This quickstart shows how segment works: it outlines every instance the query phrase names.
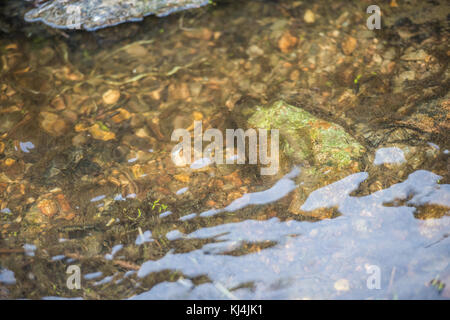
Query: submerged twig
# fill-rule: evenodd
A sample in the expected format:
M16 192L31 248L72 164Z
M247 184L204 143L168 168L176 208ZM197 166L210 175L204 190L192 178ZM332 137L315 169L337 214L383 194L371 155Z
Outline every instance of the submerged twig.
M153 76L157 75L157 73L151 72L147 73L143 73L135 76L131 78L127 79L123 81L116 81L108 80L104 80L105 83L113 85L119 86L137 81L141 79L149 76Z
M179 27L181 30L188 31L192 31L198 29L196 28L191 28L185 27L183 26L184 18L184 13L183 13L180 18L179 21Z
M21 253L25 253L25 250L23 249L17 248L19 249L0 249L0 254L6 254Z
M194 61L186 65L182 66L176 66L171 69L171 70L165 73L152 72L142 73L135 76L122 81L116 81L108 80L104 79L103 81L108 84L112 85L119 86L126 84L127 84L141 80L143 78L150 76L166 76L168 77L173 75L177 73L178 71L192 67L193 65L202 63L207 60L205 59L207 58L203 58L196 61ZM102 76L98 78L102 79Z
M105 55L103 58L99 58L99 61L102 61L113 56L119 52L127 49L135 45L145 44L149 44L154 42L154 39L149 39L151 40L143 40L134 42L119 48L115 50L109 54Z
M131 262L126 261L122 260L110 260L113 264L123 268L136 271L140 269L140 266L137 265ZM77 253L66 253L65 255L66 257L78 260L91 259L105 260L104 256L99 256L99 255L91 257L85 257Z

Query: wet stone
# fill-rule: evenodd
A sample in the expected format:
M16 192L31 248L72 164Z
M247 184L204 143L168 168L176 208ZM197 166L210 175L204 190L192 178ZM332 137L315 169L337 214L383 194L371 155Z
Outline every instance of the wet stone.
M302 169L297 181L308 181L296 188L289 209L290 213L301 215L316 219L330 218L336 214L333 210L318 210L310 212L305 212L300 209L308 194L320 186L331 183L347 175L358 171L365 149L357 140L347 133L343 127L316 117L304 110L288 104L281 100L265 107L256 107L256 111L249 119L249 124L256 128L275 129L280 130L280 160L285 159L296 165L300 165Z
M41 200L37 205L37 207L41 210L42 214L46 215L47 217L51 217L55 215L58 211L58 208L56 204L53 200L43 199L45 200Z
M351 55L356 48L357 46L357 40L353 37L349 36L342 44L342 49L345 55Z
M313 11L309 9L307 9L304 14L303 18L306 23L311 24L315 22L315 16Z
M120 92L118 90L112 89L110 89L104 93L102 97L105 104L114 104L119 100L120 96Z
M105 141L112 140L116 138L115 133L110 131L109 128L108 128L103 125L97 124L98 123L95 124L89 128L89 131L94 139Z
M318 118L303 109L292 106L282 101L279 101L267 107L256 107L256 111L249 120L250 125L258 128L275 129L279 129L284 144L281 150L287 156L302 161L306 160L310 161L310 165L323 166L335 168L346 168L353 167L355 163L362 155L365 149L339 125L328 122Z
M159 16L165 16L177 11L208 5L209 1L201 0L180 0L176 1L158 0L148 0L144 1L138 0L99 0L95 1L89 0L79 0L68 2L65 0L49 0L36 8L29 11L25 14L25 20L29 22L41 21L53 27L72 29L84 29L91 31L129 21L141 20L144 16L152 14ZM79 13L79 20L74 20L73 13Z
M297 43L298 41L298 39L289 32L285 32L279 40L278 42L278 46L280 50L284 53L287 53L291 51Z
M49 112L42 112L40 113L41 121L41 127L48 133L53 136L60 136L64 134L68 130L68 126L65 120L60 117L57 114Z

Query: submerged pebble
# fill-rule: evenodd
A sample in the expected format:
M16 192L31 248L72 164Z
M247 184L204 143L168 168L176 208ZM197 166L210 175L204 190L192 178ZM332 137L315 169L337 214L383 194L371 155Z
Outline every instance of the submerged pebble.
M315 22L315 16L313 11L309 9L307 9L304 14L303 18L306 23L311 24Z
M104 103L107 104L114 104L119 100L120 96L120 92L118 90L112 89L110 89L104 93L102 97Z

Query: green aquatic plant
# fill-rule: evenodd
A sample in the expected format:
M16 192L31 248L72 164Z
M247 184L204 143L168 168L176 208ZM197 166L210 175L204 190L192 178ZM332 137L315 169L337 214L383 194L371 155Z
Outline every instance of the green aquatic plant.
M138 212L137 216L133 218L133 217L128 216L130 215L126 215L128 219L134 221L138 219L142 216L142 212L141 212L140 208L138 208Z
M103 122L99 121L96 122L103 131L110 131L110 130Z
M157 209L160 214L162 210L166 210L168 207L167 205L160 203L159 204L160 199L156 200L152 203L152 210L153 210Z
M440 294L443 290L445 287L445 283L444 283L437 277L430 281L430 285L435 288L438 292Z
M358 74L355 78L353 82L355 83L353 84L358 84L359 81L362 76L362 74Z

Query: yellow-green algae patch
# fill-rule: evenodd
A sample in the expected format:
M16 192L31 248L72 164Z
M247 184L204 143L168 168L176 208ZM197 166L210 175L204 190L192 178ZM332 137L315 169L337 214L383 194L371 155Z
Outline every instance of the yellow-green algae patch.
M256 107L254 114L250 117L248 121L250 125L258 128L273 129L279 129L282 140L280 150L289 158L299 161L308 161L311 166L318 167L325 167L339 169L351 168L355 166L355 162L362 156L365 150L363 146L359 143L339 125L323 120L302 109L290 105L282 101L278 101L267 107Z

